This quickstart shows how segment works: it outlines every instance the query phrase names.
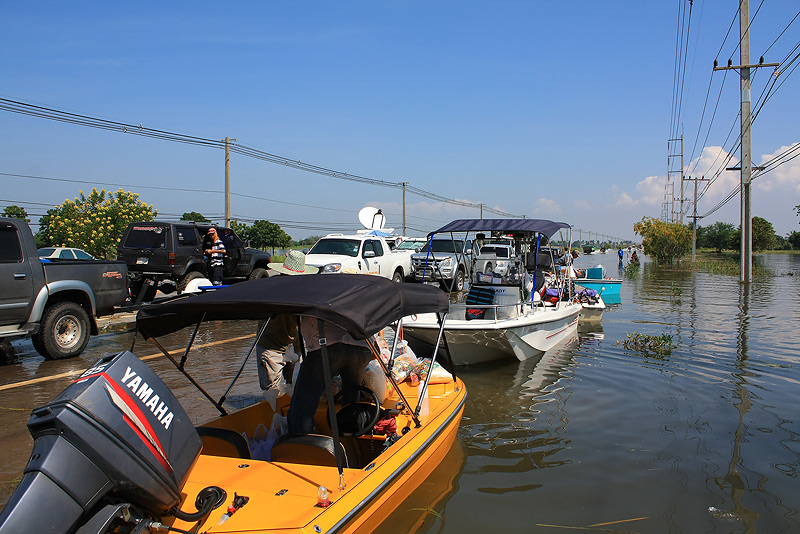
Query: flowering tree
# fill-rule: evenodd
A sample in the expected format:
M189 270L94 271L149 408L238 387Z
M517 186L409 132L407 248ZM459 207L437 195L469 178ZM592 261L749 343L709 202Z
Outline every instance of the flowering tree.
M642 243L647 254L661 264L670 264L688 253L691 248L691 231L688 226L677 223L671 223L648 217L644 217L641 221L634 224L634 232L644 238Z
M50 210L40 223L45 227L46 240L53 246L67 246L80 248L95 256L104 258L115 257L117 246L122 235L131 221L151 221L158 212L153 207L138 200L138 194L126 192L121 189L114 193L108 193L104 190L98 191L95 187L87 197L81 190L75 200L67 200L62 204Z

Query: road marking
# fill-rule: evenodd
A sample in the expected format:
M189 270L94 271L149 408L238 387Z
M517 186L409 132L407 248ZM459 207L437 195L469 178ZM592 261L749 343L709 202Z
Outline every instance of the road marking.
M82 369L57 374L4 385L0 386L0 391L18 388L58 379L78 376L86 370ZM255 338L254 334L217 341L195 346L194 348L199 348L210 347L230 342L239 341L250 338ZM140 357L142 361L165 356L160 352L155 353ZM176 359L182 357L183 350L178 355L173 355Z

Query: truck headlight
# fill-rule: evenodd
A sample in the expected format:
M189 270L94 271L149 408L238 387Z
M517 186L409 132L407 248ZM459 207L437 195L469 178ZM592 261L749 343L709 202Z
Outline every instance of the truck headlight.
M337 273L341 271L341 263L332 263L324 266L321 270L322 273Z

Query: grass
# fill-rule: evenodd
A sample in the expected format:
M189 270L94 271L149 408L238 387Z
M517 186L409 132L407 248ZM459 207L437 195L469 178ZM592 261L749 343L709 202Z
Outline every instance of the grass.
M730 252L717 253L709 250L697 252L695 263L688 259L684 259L670 266L665 266L664 268L675 271L696 272L734 276L740 276L740 261L738 253ZM755 276L768 276L774 273L755 262L752 264L752 274Z

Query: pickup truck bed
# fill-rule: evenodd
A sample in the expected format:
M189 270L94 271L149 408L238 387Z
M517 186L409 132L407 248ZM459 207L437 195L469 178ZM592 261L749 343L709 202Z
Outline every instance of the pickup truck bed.
M89 335L97 333L96 317L112 314L117 306L124 304L127 298L127 271L125 263L120 261L88 260L51 261L39 259L32 232L25 222L16 219L0 218L0 338L31 334L35 349L46 358L53 359L75 356L81 353L88 343Z

